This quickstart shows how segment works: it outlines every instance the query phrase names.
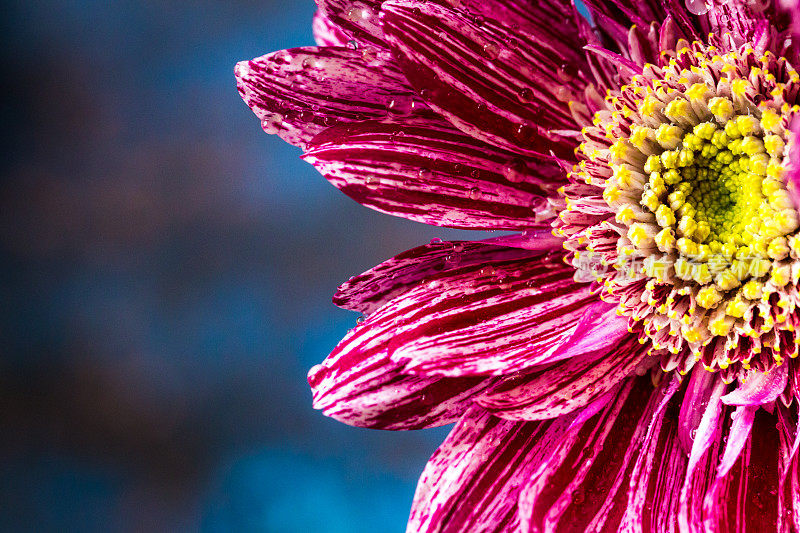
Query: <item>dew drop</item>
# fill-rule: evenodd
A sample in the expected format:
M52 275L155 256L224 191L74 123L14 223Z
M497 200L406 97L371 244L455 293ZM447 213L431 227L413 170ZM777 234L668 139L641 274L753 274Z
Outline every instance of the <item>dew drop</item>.
M412 107L413 97L406 95L398 95L390 100L387 106L389 113L396 115L405 115L409 113Z
M703 15L709 11L709 7L705 0L685 0L685 4L687 8L692 14L697 15Z
M353 50L357 50L358 48L358 44L356 40L354 39L350 39L347 44L349 48Z
M362 51L362 59L368 64L372 63L378 59L378 52L376 48L370 47L365 47Z
M481 198L482 192L476 187L474 187L470 189L469 194L469 198L473 200L477 200Z
M496 274L496 270L491 266L487 266L482 268L481 268L479 272L479 275L484 276L493 276Z
M503 172L506 179L511 182L517 183L522 181L528 172L528 168L525 162L521 159L512 159L504 168Z
M529 103L533 100L534 92L529 88L524 88L518 91L518 96L519 100L523 103Z
M284 116L278 113L276 113L265 117L262 121L262 127L265 132L269 134L277 134L284 119Z
M453 267L458 265L461 261L461 257L458 253L454 253L445 257L445 261L448 266Z
M379 178L372 176L370 176L365 179L365 185L369 188L374 190L378 188L381 184L381 182Z
M442 243L443 242L441 238L433 238L430 240L430 244L433 245L437 245Z
M557 70L557 75L559 79L563 82L567 83L574 80L575 76L574 72L574 68L566 64L561 64Z
M317 58L310 56L307 57L302 60L302 67L307 69L319 67L319 61Z
M499 55L500 51L500 47L495 43L489 43L483 45L483 50L484 56L488 59L492 60L496 59Z
M433 175L433 173L430 169L424 168L420 168L417 174L418 179L422 181L426 181L430 179Z
M299 114L299 118L301 122L308 123L312 122L314 118L314 113L310 110L304 110Z

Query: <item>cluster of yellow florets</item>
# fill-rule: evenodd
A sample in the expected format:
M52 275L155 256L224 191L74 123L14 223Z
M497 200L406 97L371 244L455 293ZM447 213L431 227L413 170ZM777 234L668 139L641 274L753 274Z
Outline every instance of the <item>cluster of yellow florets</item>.
M648 279L647 294L654 293L657 285L674 285L677 291L661 300L650 298L654 311L673 320L668 328L694 346L707 344L712 336L727 336L738 319L750 320L754 306L793 281L797 284L798 268L791 269L800 255L800 239L795 237L800 220L786 187L787 145L790 141L789 117L800 112L799 106L789 106L781 97L785 83L778 83L766 67L775 64L776 58L765 53L759 66L752 49L745 50L743 57L732 52L721 56L713 47L698 52L699 45L676 52L690 66L682 68L674 57L665 67L648 66L651 76L634 76L632 83L607 98L609 110L596 114L593 128L584 128L583 159L573 174L591 185L602 186L602 197L613 212L615 223L623 229L611 262L618 271L626 270L629 278L643 276ZM753 98L756 83L773 86L767 97ZM681 295L691 297L681 316L672 306ZM789 83L800 83L800 76L784 62ZM575 242L579 249L595 230L590 227ZM613 292L616 281L604 278L606 289ZM591 242L584 248L592 254L597 244ZM784 310L789 305L782 297L777 305ZM761 327L771 327L775 319L769 318ZM744 332L755 331L746 323L740 329ZM612 171L604 177L603 167ZM670 322L655 321L662 327ZM573 260L581 253L575 249Z

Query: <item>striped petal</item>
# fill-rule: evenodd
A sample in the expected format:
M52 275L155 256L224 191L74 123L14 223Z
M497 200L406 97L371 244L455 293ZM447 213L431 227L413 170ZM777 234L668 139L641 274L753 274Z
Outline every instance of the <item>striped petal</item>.
M788 382L788 364L782 364L774 367L767 373L753 370L747 373L747 379L731 392L721 397L721 401L727 405L746 406L757 406L774 402L786 389Z
M362 45L367 43L379 46L385 46L383 35L378 15L379 15L381 2L373 0L360 0L354 2L350 0L317 0L319 12L338 28L344 35Z
M303 147L316 135L333 125L386 117L391 113L408 113L421 107L422 103L414 100L413 92L394 63L386 58L386 52L365 56L364 51L341 47L305 47L275 52L249 61L240 62L235 69L239 91L245 101L259 118L265 131L277 134L289 143Z
M542 217L549 216L550 207L547 201L565 181L563 171L551 160L520 157L501 149L494 148L461 132L439 117L409 117L395 121L371 121L331 128L314 139L303 159L311 163L337 187L360 203L375 210L434 225L460 228L517 230L534 227Z
M688 532L701 531L703 520L703 502L705 493L709 490L710 476L706 474L712 467L712 461L722 434L724 406L720 399L725 387L724 383L715 375L709 388L710 392L706 403L695 404L695 408L702 412L700 423L691 435L692 443L686 474L680 493L680 505L678 517L681 530ZM694 373L706 372L702 369L695 368Z
M568 104L582 93L586 80L576 73L586 66L584 57L577 52L567 38L556 40L516 31L491 18L476 19L465 13L432 3L412 0L392 0L383 4L382 17L386 35L409 81L426 101L463 131L497 146L520 153L556 154L565 158L573 158L574 140L551 134L546 130L577 129Z
M571 271L560 264L560 254L521 262L488 263L459 269L420 288L413 289L384 308L396 306L395 317L400 314L405 318L402 329L397 330L390 347L391 359L404 364L407 372L427 376L504 375L514 373L539 363L557 350L563 342L571 338L580 316L597 301L587 285L575 285Z
M312 29L315 41L320 46L337 46L342 47L346 45L349 39L332 21L319 10L313 16Z
M674 389L666 380L654 388L649 376L630 378L609 403L599 413L562 439L535 469L519 500L524 532L642 531L634 527L622 529L623 518L630 525L644 518L641 513L629 513L630 506L644 508L648 502L652 506L644 512L646 516L669 514L653 508L653 504L670 507L669 500L642 502L643 493L658 494L671 488L671 479L657 479L666 463L680 467L681 457L675 450L673 425L665 419L665 405ZM655 456L659 449L664 455ZM676 472L663 472L668 476Z
M312 368L308 377L313 393L313 408L322 410L326 415L350 425L380 429L405 430L439 426L455 422L471 404L470 398L482 391L490 382L477 378L444 379L410 376L402 372L402 366L392 362L380 346L355 352L346 350L350 343L357 342L365 335L365 327L352 331L323 363Z
M490 261L500 261L530 257L530 250L559 250L561 240L550 237L548 230L542 237L536 240L526 240L527 250L520 247L514 248L481 242L435 242L406 251L357 276L353 277L341 286L333 298L334 303L342 308L370 314L386 303L414 287L426 278L439 273L456 268L483 264ZM505 239L503 243L509 243L510 239Z
M565 419L534 423L510 422L496 418L477 408L467 413L431 458L424 470L418 484L407 529L408 533L436 532L441 533L456 533L480 531L485 533L515 531L519 526L518 500L521 488L530 476L532 468L546 459L570 430L570 421Z
M713 474L714 462L706 462L706 472L698 472L698 481L693 498L703 499L703 489L706 499L703 519L688 523L686 532L714 532L725 533L731 531L792 531L785 522L792 519L792 512L781 511L779 494L780 464L780 436L776 426L777 418L764 410L758 410L753 421L749 420L749 408L745 407L743 413L743 421L738 424L735 420L727 438L727 444L718 467L729 467L726 463L729 448L733 448L733 455L738 456L727 474L719 481ZM717 498L714 488L708 488L709 481L719 485ZM738 442L746 435L742 432L752 425L744 443ZM722 442L717 442L714 451L722 449Z
M586 405L612 390L640 367L653 364L648 356L649 347L641 345L636 338L625 331L627 335L623 339L586 354L568 353L571 357L555 364L536 368L531 372L506 379L493 386L477 399L478 403L500 417L515 420L536 420L562 416Z

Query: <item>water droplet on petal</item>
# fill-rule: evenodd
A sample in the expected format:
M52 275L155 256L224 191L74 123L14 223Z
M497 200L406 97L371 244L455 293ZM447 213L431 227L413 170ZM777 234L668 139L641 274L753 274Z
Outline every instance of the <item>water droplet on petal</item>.
M476 187L473 188L469 190L469 198L473 200L477 200L481 198L482 192Z
M479 270L479 275L484 276L493 276L496 274L496 270L491 266L487 266L482 268Z
M308 123L312 122L314 118L314 113L310 110L304 110L299 114L299 118L301 122Z
M692 14L697 15L703 15L709 11L709 7L705 0L685 0L685 4L687 8Z
M519 100L523 103L530 103L533 99L534 95L533 91L529 88L524 88L520 90L519 89L518 94Z
M410 95L397 95L388 102L387 109L391 114L398 115L407 115L411 111L413 99Z
M489 43L483 45L483 50L484 56L488 59L492 60L496 59L499 55L500 51L500 47L495 43Z
M302 67L305 68L315 68L319 66L319 61L317 58L311 56L305 57L302 62Z
M372 176L365 178L365 185L369 188L374 190L378 188L381 184L381 180L379 178Z
M430 244L433 245L437 245L442 243L443 242L441 238L433 238L430 240Z
M266 117L262 121L262 127L265 132L269 134L277 134L280 129L282 123L285 117L277 112Z
M505 166L503 171L504 175L508 181L515 183L521 182L528 173L528 168L526 163L521 159L514 159Z
M566 83L574 80L575 76L575 69L571 65L565 64L561 64L557 70L557 76L561 81Z

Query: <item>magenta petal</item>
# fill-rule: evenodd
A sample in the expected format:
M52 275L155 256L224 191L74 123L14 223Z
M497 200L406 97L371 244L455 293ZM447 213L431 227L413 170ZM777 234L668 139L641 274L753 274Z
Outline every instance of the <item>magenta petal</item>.
M606 349L610 346L615 345L630 335L628 328L628 318L616 314L617 304L598 301L586 309L576 327L571 337L544 362L552 362L562 359Z
M788 509L781 510L779 492L780 436L776 426L777 418L773 415L762 409L756 411L749 438L744 444L738 458L728 473L719 484L719 496L713 503L709 502L702 526L699 522L692 524L700 531L712 531L716 532L743 531L765 532L770 531L796 531L789 528L785 521L792 521L792 512ZM698 474L704 482L700 485L707 487L707 481L715 479L711 474L714 463L707 463L708 471ZM712 491L705 487L707 501L713 498ZM728 439L738 440L739 435L730 435ZM696 492L694 497L701 498L703 494Z
M703 509L707 525L713 527L714 522L718 521L719 512L717 508L719 493L723 486L725 478L742 452L749 439L755 416L758 407L748 406L741 406L733 414L732 421L723 455L719 462L715 478L710 490L705 495Z
M509 152L489 146L461 132L438 116L426 116L378 122L373 121L332 128L314 139L303 159L311 163L334 185L356 201L375 210L434 225L461 228L519 230L537 226L536 222L540 212L547 207L547 198L556 195L557 188L565 183L565 175L552 160L521 158Z
M680 494L680 508L678 516L680 525L682 531L699 531L703 520L702 510L704 490L698 490L698 486L704 486L705 470L709 461L707 454L708 450L719 441L722 433L722 417L724 406L720 399L726 385L716 376L710 388L707 403L696 403L692 407L702 413L699 424L691 436L692 443L686 475ZM702 369L695 369L694 373L706 371ZM691 401L684 397L684 402ZM700 481L695 480L696 475Z
M718 376L701 368L696 368L691 373L679 414L679 439L684 450L687 454L691 451L695 434L704 414L702 407L707 405L713 392L720 381Z
M537 35L525 35L506 27L491 18L476 20L465 13L428 2L409 0L392 0L383 4L382 16L387 37L408 80L428 103L460 129L473 136L500 147L519 153L554 154L571 159L574 140L551 135L546 130L577 129L567 101L577 99L584 89L585 79L577 75L579 69L587 66L581 54L564 46L567 40L537 39ZM571 72L565 72L562 65L566 62Z
M379 54L366 60L362 51L339 47L305 47L275 52L253 60L237 63L235 70L239 91L245 101L262 122L265 131L277 134L289 143L303 147L315 136L332 125L386 117L393 102L413 100L413 92L393 62Z
M558 446L568 431L569 421L565 419L538 423L509 422L493 417L477 408L466 414L431 458L421 476L417 488L407 529L409 533L425 532L458 533L469 531L498 532L515 531L519 526L518 501L520 490L531 474L531 469L546 459Z
M385 46L379 16L381 2L374 0L361 0L354 2L347 0L317 0L316 2L319 8L319 12L329 20L349 39L353 40L360 45L367 43L379 46Z
M576 285L572 278L572 271L560 261L561 253L523 260L488 263L449 271L422 284L382 308L367 320L391 327L392 321L399 322L389 346L392 359L404 364L407 371L421 375L461 376L466 375L509 374L528 367L558 348L563 340L570 337L578 318L586 307L597 300L587 285Z
M774 367L766 373L754 370L747 373L747 379L734 390L721 398L722 402L728 405L741 405L756 406L773 402L786 388L788 381L788 364L783 364Z
M659 489L656 478L652 486L648 482L651 473L641 471L664 456L655 456L656 451L669 452L670 440L664 443L659 430L664 418L664 391L670 392L669 383L665 381L655 389L648 376L629 379L616 396L602 411L569 434L564 436L552 449L534 471L520 498L520 512L525 532L642 531L634 527L623 529L623 520L637 519L641 516L626 517L629 506L640 502L640 491L652 492ZM680 465L680 455L675 456ZM629 501L633 495L637 500Z
M648 360L648 347L643 347L634 336L628 335L625 339L584 355L575 354L575 356L552 365L539 367L528 373L509 378L493 386L475 400L481 405L502 418L517 420L532 420L550 418L564 415L588 404L612 389Z
M800 447L800 430L798 432L797 415L794 416L795 422L790 422L790 410L782 406L778 406L780 433L780 460L781 472L779 480L779 515L781 519L781 526L793 528L794 531L800 531L800 461L798 461L798 447Z
M313 18L312 29L315 41L319 46L345 46L349 39L334 23L318 9Z
M393 363L382 350L347 351L347 345L359 341L366 333L362 328L350 333L325 361L311 369L308 379L313 392L314 408L322 410L326 415L347 424L364 427L399 430L414 429L444 425L456 421L471 404L470 398L484 389L489 383L478 378L442 379L417 377L404 374L400 365Z
M449 242L433 243L415 248L402 253L359 275L353 277L341 286L333 298L334 303L342 308L370 314L389 301L414 287L426 278L454 268L482 264L492 261L501 261L513 259L520 259L533 256L529 250L559 250L561 240L540 239L538 248L533 248L534 243L526 241L527 247L520 246L513 248L497 245L491 241L471 242ZM511 246L513 242L510 236L504 240Z

